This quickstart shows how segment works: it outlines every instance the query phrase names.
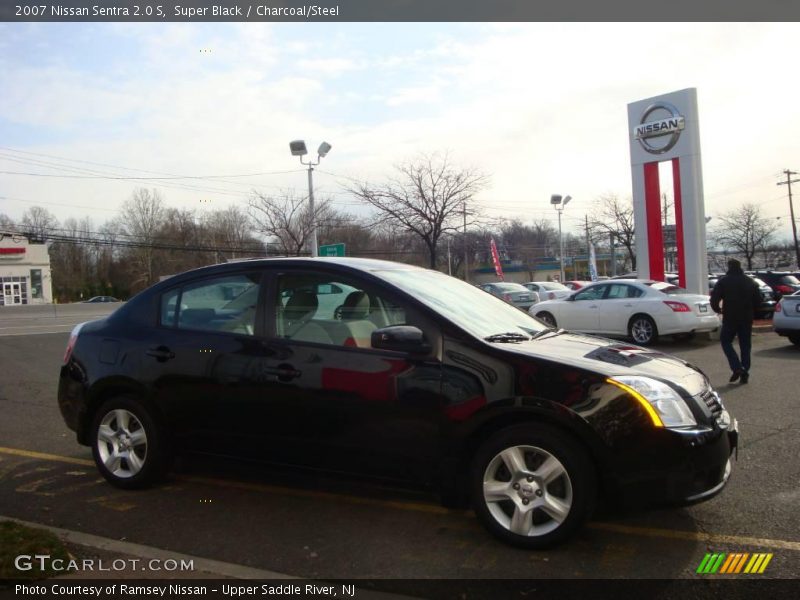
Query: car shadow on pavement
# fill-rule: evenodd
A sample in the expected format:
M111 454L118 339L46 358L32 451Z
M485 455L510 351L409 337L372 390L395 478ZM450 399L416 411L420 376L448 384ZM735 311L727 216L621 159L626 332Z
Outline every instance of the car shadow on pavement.
M797 346L787 341L786 345L775 348L771 348L758 350L753 353L757 357L775 358L792 360L796 360L799 355L800 357L800 346Z

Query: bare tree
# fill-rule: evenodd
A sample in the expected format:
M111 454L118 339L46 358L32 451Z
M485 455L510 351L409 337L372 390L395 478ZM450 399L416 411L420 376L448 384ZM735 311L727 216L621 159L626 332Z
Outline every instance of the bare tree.
M0 213L0 230L9 231L15 231L16 227L14 222L9 216L4 213Z
M24 212L20 224L19 229L23 232L28 234L40 241L44 241L52 235L52 230L58 226L58 220L52 213L45 208L37 206L32 206Z
M397 175L387 183L373 186L365 182L348 187L348 191L378 211L376 223L387 223L418 236L428 252L430 268L436 268L438 244L443 234L457 231L463 224L463 217L467 204L471 204L474 197L487 183L486 176L472 169L458 169L450 164L448 156L433 154L396 167ZM476 211L470 205L470 212L474 215Z
M774 220L770 220L760 217L757 205L748 203L718 217L720 223L714 229L714 240L725 248L730 249L742 254L747 262L747 269L752 270L752 262L757 251L766 248L778 227Z
M246 252L250 249L254 250L258 245L252 234L254 230L254 223L246 212L236 205L232 205L226 209L214 211L205 217L203 225L213 245L219 247L235 249L230 252L230 258L236 258L240 251Z
M532 279L536 260L547 255L549 249L558 242L558 231L545 219L537 220L531 225L524 224L521 219L517 218L510 221L504 221L500 230L503 249L508 252L512 259L521 260L528 268L528 277Z
M149 190L142 188L137 188L134 192L132 197L123 204L121 218L126 233L142 244L134 250L133 255L137 269L135 283L142 283L147 286L154 282L154 250L153 245L164 223L165 210L161 194L157 189Z
M592 239L608 238L609 233L626 248L630 259L631 269L636 270L635 239L634 214L632 200L623 201L615 194L610 193L599 197L596 201L599 207L591 217L589 225Z
M249 210L255 226L255 230L269 239L274 240L280 252L286 255L299 256L310 240L314 223L323 222L332 218L334 214L329 198L316 200L313 215L309 208L307 196L297 196L291 189L275 197L256 192L250 201Z

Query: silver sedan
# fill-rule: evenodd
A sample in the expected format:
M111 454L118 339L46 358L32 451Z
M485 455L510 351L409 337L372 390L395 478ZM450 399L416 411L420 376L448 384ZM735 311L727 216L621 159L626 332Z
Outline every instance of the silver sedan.
M776 306L773 318L773 328L778 335L785 336L794 344L800 346L800 291L793 294L783 296Z

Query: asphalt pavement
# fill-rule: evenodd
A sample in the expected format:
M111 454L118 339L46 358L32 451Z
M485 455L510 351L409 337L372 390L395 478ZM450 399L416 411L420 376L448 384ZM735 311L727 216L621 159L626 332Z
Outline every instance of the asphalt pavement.
M365 482L337 480L312 473L257 469L197 458L180 461L168 483L146 491L128 492L111 487L96 474L89 449L79 446L64 425L56 404L57 375L68 334L10 335L0 338L0 515L12 517L183 554L307 578L439 578L460 579L533 578L693 578L706 552L768 552L774 555L763 577L800 578L800 423L797 388L800 350L770 331L754 335L752 378L749 385L727 384L728 370L717 341L661 342L659 349L681 356L704 369L741 426L741 446L730 484L718 498L689 508L622 512L605 508L575 539L551 551L533 552L511 548L489 537L470 512L444 509L424 491L390 488Z

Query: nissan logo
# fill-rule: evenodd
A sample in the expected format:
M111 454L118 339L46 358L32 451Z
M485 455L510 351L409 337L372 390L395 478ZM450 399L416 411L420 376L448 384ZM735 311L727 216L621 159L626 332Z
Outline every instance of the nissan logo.
M666 102L656 102L648 107L643 113L639 124L635 127L633 132L634 136L646 151L652 154L664 154L674 147L685 127L685 119L674 105ZM649 117L657 111L666 112L666 117L656 120L648 121Z

